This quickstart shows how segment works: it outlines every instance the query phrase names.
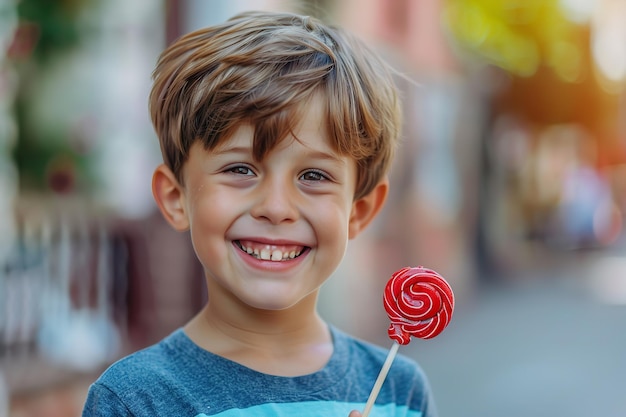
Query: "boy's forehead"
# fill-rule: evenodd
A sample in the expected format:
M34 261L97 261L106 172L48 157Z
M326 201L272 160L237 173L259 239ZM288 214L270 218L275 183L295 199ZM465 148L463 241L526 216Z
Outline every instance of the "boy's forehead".
M249 148L263 147L270 151L274 149L288 147L297 142L307 147L315 149L322 147L328 149L334 154L337 147L329 136L329 129L330 117L328 113L328 103L326 97L321 93L312 94L310 99L304 101L286 110L286 117L282 118L284 124L289 124L289 126L283 125L278 130L283 132L280 138L259 136L256 140L266 143L254 143L255 133L259 126L264 123L265 119L256 122L250 119L240 121L229 134L225 135L217 144L214 149L217 152L222 152L226 149L240 148L244 147ZM268 148L267 143L273 144Z

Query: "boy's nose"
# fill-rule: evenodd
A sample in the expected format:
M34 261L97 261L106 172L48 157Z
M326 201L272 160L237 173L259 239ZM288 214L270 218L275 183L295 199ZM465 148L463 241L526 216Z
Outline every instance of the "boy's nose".
M265 219L273 224L277 224L296 220L298 216L298 211L296 205L296 198L294 184L288 184L287 181L273 180L268 180L263 186L259 188L257 201L251 211L252 216L258 219Z

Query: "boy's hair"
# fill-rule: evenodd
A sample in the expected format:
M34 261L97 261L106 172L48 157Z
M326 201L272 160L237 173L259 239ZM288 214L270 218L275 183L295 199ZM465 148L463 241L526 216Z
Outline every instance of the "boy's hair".
M356 199L368 194L387 172L399 137L401 112L391 68L360 41L337 28L324 25L315 18L286 13L246 12L237 15L224 23L186 34L162 52L153 75L154 83L150 96L150 111L165 163L182 184L182 168L192 144L200 140L207 151L213 149L236 130L243 122L254 126L253 158L260 160L279 142L294 130L311 96L320 92L325 99L328 134L335 152L353 157L357 163Z

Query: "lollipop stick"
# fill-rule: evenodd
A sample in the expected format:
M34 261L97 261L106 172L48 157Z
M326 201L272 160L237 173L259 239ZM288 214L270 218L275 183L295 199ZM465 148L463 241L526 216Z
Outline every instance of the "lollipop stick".
M367 417L377 397L385 379L395 357L398 351L400 345L396 342L394 342L381 369L370 394L363 412L361 417Z

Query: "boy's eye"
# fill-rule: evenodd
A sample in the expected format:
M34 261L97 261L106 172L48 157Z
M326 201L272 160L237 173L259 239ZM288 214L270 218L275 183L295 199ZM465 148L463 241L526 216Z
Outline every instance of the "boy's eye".
M249 176L254 175L254 173L249 167L245 166L234 166L227 169L226 172L241 175Z
M302 174L300 178L303 180L308 181L321 181L326 180L329 178L327 176L322 173L318 171L306 171L306 172Z

